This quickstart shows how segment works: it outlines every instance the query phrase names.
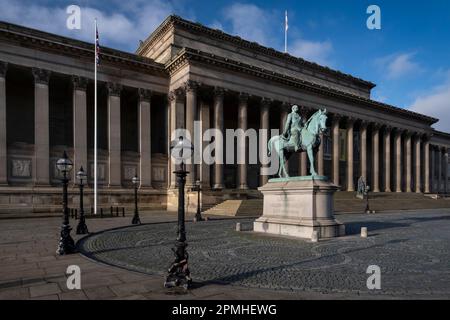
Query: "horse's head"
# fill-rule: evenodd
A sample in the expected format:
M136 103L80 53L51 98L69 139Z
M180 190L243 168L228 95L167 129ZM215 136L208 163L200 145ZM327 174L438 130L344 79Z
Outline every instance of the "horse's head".
M318 111L319 122L319 126L318 130L321 132L327 131L326 130L327 113L326 109L323 109Z

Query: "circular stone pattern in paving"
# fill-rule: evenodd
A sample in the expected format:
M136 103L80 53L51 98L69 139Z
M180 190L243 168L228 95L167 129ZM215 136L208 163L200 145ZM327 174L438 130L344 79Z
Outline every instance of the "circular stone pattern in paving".
M370 215L341 215L337 218L347 225L348 236L312 243L306 240L290 239L248 232L235 232L236 222L251 225L253 220L229 219L187 224L188 251L190 256L189 264L194 281L206 283L224 283L241 286L290 290L311 290L320 292L365 293L399 296L450 296L450 214L435 211L423 212ZM176 223L155 223L110 230L87 237L78 244L81 252L91 258L105 263L140 272L164 276L174 257L171 250L176 236ZM369 275L365 272L370 264L381 267L381 290L368 290L366 283ZM368 227L370 237L365 239L358 236L361 226Z

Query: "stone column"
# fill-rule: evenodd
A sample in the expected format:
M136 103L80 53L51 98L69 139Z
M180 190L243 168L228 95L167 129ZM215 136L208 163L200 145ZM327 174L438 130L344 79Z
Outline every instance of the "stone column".
M324 166L324 140L325 138L324 133L320 133L321 145L320 143L319 148L317 154L317 163L318 173L320 176L324 176L325 175Z
M360 128L360 162L361 176L363 176L366 182L368 177L367 174L367 127L368 123L365 121L361 121Z
M281 105L280 114L280 135L282 135L284 131L284 127L287 120L288 115L290 111L289 110L290 104L286 103L282 103ZM287 160L286 163L286 167L288 174L289 172L289 160Z
M6 114L6 75L8 63L0 61L0 185L8 185L7 162L7 136L6 127L7 123Z
M108 138L109 160L109 187L121 187L121 114L120 110L121 104L121 95L122 85L115 83L107 83L108 95Z
M396 167L395 171L396 181L396 185L395 192L402 192L402 180L401 161L402 155L401 150L402 130L398 129L396 129L395 136L395 159Z
M185 86L186 90L186 128L190 135L190 139L192 143L194 143L193 138L194 140L194 123L196 119L197 111L197 93L198 83L194 81L188 81ZM189 163L186 164L186 168L189 173L186 178L186 186L191 187L193 186L197 178L194 161L193 153Z
M248 189L247 180L247 171L246 154L247 150L245 132L248 126L248 101L249 95L245 93L240 93L239 97L238 114L238 128L244 132L240 137L238 144L238 162L241 164L238 164L239 169L238 176L238 189Z
M169 93L169 97L170 109L168 142L169 152L168 164L170 180L170 188L172 189L176 188L176 177L173 172L176 170L175 165L175 161L171 156L170 149L170 145L173 140L177 140L178 138L175 133L176 129L184 128L184 116L185 92L184 88L177 88Z
M406 174L405 175L406 181L406 185L405 192L411 192L411 174L412 170L411 161L411 132L407 131L405 134L405 154L406 158L405 165Z
M86 172L89 172L87 161L88 146L87 145L87 108L86 91L88 80L85 78L74 76L72 77L73 87L73 141L74 155L73 160L74 166L72 174L73 176L72 182L75 184L77 182L76 175L82 166Z
M442 149L444 161L442 168L443 171L444 169L444 193L447 194L448 190L448 150L446 147L442 148Z
M340 115L336 114L333 115L332 124L332 136L333 144L332 159L333 173L332 171L333 178L333 182L334 184L339 185L339 163L340 159L339 150L340 145L339 136L339 127Z
M384 132L384 163L385 187L384 191L387 192L391 192L391 143L390 145L391 137L391 132L392 128L390 126L386 126Z
M213 188L219 190L224 188L224 181L223 168L224 154L223 150L224 144L223 138L224 132L224 116L223 112L224 94L224 90L221 88L215 88L214 93L214 127L222 133L222 137L215 137L216 146L215 147L215 156L216 160L214 174L214 183Z
M373 192L380 192L379 181L380 174L379 169L379 131L380 125L378 124L373 124L372 127L372 155L373 159L372 184L373 184L372 189Z
M34 149L35 153L33 171L33 179L35 185L43 185L45 186L50 184L49 173L49 153L50 149L49 144L49 85L50 71L42 69L33 68L32 71L35 81L35 142Z
M353 191L355 190L354 185L354 175L353 168L354 162L353 143L353 139L354 125L355 119L351 118L348 118L347 121L347 191Z
M421 137L418 133L415 138L415 192L417 193L421 193L421 187L422 189L421 182Z
M139 144L140 162L139 164L140 188L152 188L152 180L151 147L151 91L146 89L138 88L139 101L138 112L139 121L138 125L139 129Z
M424 152L423 156L424 160L424 193L430 193L430 166L430 161L429 156L430 150L429 137L425 135L424 138Z
M431 161L431 165L430 184L431 192L436 192L436 188L435 183L436 185L436 178L435 180L436 174L436 154L435 147L434 145L430 145Z
M200 145L202 146L202 152L209 145L210 141L203 141L203 135L210 127L210 106L207 102L202 101L200 105L200 119L202 126L202 137L200 137L201 141ZM203 157L202 156L202 161L200 167L200 177L202 185L202 190L206 190L211 188L210 181L210 165L204 162Z
M438 147L437 152L438 166L437 170L438 176L437 180L438 184L437 189L437 193L441 193L442 191L442 158L441 147Z
M263 139L260 134L259 141L259 154L264 157L267 157L267 144L270 137L269 116L269 112L271 100L263 98L261 101L260 110L260 129L268 133L267 134L266 139ZM260 174L260 184L261 186L265 185L268 181L268 176ZM268 166L261 164L261 169Z

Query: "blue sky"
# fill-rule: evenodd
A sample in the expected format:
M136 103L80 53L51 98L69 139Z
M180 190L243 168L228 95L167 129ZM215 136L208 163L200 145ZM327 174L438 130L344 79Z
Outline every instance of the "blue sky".
M174 13L181 16L267 46L280 50L284 49L284 11L289 10L289 53L371 81L377 84L372 94L373 99L441 118L435 128L450 132L450 2L445 0L414 1L398 0L369 1L361 0L318 0L314 1L298 0L249 1L157 0L98 0L64 1L0 0L0 19L84 40L92 40L92 18L99 17L101 44L133 53L139 40L144 38L162 22L167 15ZM66 7L72 3L82 7L82 30L69 30L65 27L67 18ZM366 26L367 15L366 10L370 4L377 4L381 10L381 30L369 30Z

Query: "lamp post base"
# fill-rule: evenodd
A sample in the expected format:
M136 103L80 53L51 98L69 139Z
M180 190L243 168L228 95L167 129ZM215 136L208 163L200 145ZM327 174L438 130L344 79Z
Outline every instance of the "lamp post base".
M140 218L139 216L135 214L133 217L132 222L133 225L141 224Z
M80 221L78 225L77 224L76 234L80 235L84 234L88 234L89 233L88 228L85 222L81 220Z
M188 254L186 250L187 245L185 242L177 241L174 248L171 250L174 252L176 257L174 262L168 270L169 274L166 278L164 285L165 288L169 288L180 287L186 290L191 286L192 280L190 276L190 272L188 266Z
M69 225L63 225L62 229L61 230L61 236L58 249L57 249L56 253L60 255L64 255L74 253L76 252L75 245L74 241L70 235L70 233L71 229Z

